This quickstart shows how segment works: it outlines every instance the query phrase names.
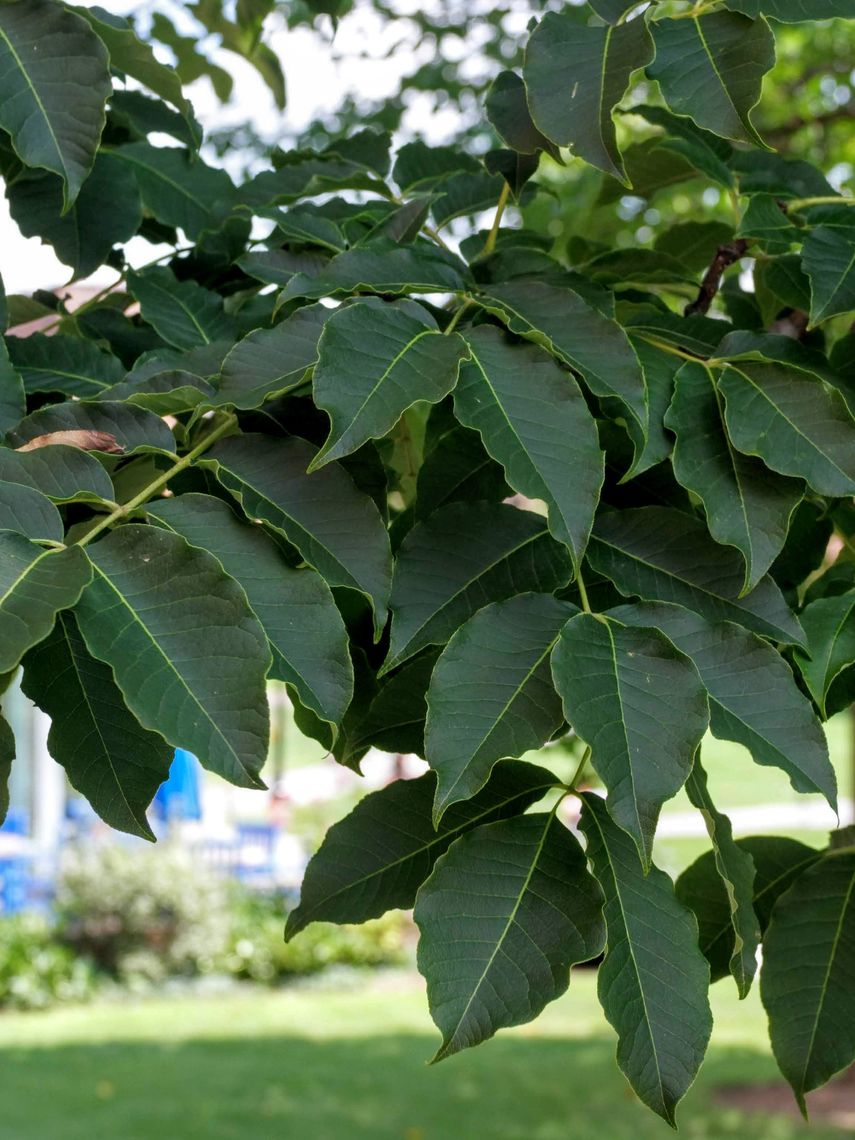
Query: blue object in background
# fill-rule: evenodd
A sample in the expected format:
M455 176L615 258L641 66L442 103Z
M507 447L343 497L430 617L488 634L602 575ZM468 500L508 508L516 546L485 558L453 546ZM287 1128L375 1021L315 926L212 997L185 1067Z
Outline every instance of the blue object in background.
M0 828L5 833L25 836L29 834L29 813L26 809L13 807L8 810L5 820Z
M160 786L154 798L152 807L157 817L165 821L186 820L201 820L200 765L195 755L183 749L177 748L167 780Z
M28 887L30 876L30 862L29 858L16 856L8 858L0 858L0 914L17 914L26 908L28 897Z

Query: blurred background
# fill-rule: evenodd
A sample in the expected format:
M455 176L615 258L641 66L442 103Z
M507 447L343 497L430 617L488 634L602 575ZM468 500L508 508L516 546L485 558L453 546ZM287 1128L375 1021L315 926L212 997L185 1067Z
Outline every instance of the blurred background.
M331 825L369 789L425 770L419 758L370 752L357 776L297 731L284 687L271 686L274 728L264 793L235 789L203 773L195 758L179 750L151 812L157 847L110 832L73 791L45 748L49 723L13 683L2 701L19 743L6 824L0 830L0 1140L147 1140L161 1133L183 1140L267 1137L374 1140L575 1140L661 1137L669 1130L636 1103L613 1063L614 1038L597 1005L595 970L577 969L568 994L533 1024L428 1070L435 1039L415 962L415 930L408 915L394 913L358 928L315 925L286 947L281 937L285 912L296 899L305 863ZM114 0L101 6L130 15L182 75L209 139L206 154L237 176L263 168L273 147L325 146L333 136L367 125L393 132L396 146L415 138L484 153L496 144L480 109L486 88L499 69L519 66L528 21L559 4L522 0L289 0L272 6L262 48L242 43L233 0L196 0L195 4ZM732 223L733 204L724 191L704 185L643 119L619 118L633 192L578 161L561 168L544 157L533 194L507 217L543 227L568 260L595 252L590 235L626 248L672 248L699 277L708 253L691 251L691 227L698 222ZM776 1073L756 992L741 1004L727 979L714 988L715 1036L703 1073L681 1111L681 1129L688 1138L780 1140L855 1136L855 1083L843 1081L815 1095L813 1124L803 1125ZM838 189L855 189L855 23L777 26L778 59L754 119L761 133L787 157L817 162ZM740 746L709 740L704 752L712 793L739 835L785 832L819 848L838 821L821 798L795 795L782 771L758 767ZM47 247L20 237L3 200L0 210L3 274L8 293L64 288L70 274ZM675 876L709 847L702 819L682 794L665 806L656 859ZM841 824L853 821L855 722L847 710L826 725L842 793ZM573 742L557 742L536 758L566 777L574 764ZM447 233L451 244L489 223L493 210L453 220ZM73 287L81 298L111 282L105 272ZM158 251L142 241L129 260L149 261ZM635 90L635 101L656 101L656 90Z

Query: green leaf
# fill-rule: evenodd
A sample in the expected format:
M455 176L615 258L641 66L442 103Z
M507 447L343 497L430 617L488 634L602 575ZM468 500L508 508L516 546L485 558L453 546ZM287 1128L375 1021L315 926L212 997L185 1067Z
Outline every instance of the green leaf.
M664 106L642 104L634 106L626 113L640 116L652 124L660 127L667 133L655 139L651 154L660 157L670 154L679 156L695 170L727 188L734 187L734 178L728 162L733 154L733 146L718 135L697 126L690 119L672 113ZM633 175L633 189L639 193L638 181Z
M633 464L624 479L641 474L669 457L673 447L671 436L665 431L664 418L673 396L675 376L680 367L680 358L651 344L639 336L630 335L629 339L641 365L646 393L647 413L646 429L642 430L635 418L628 418L625 423L634 447Z
M117 147L112 153L131 168L138 184L144 205L159 222L182 229L191 242L197 240L205 230L218 227L232 206L235 195L234 185L225 171L209 166L182 148L152 146L144 141Z
M732 240L734 236L732 224L719 221L685 221L671 226L658 235L654 241L654 250L672 257L690 271L696 273L706 270L716 253L719 246Z
M654 21L651 26L656 52L654 60L647 68L648 75L659 82L665 100L674 113L690 116L696 124L726 138L766 146L751 122L750 114L760 98L763 77L775 64L774 36L764 18L752 21L736 13L718 11L702 16Z
M17 666L25 652L46 637L52 628L58 611L73 606L92 577L92 568L83 550L75 546L60 550L46 550L21 535L10 532L0 532L0 673L9 672Z
M6 190L11 214L24 237L38 237L53 247L59 259L73 269L75 279L89 276L106 261L114 245L125 242L135 235L142 221L142 209L137 185L132 173L111 154L100 153L72 206L63 214L64 188L61 179L51 174L28 171L7 183Z
M511 760L496 767L487 786L476 797L449 810L438 828L433 827L431 811L436 785L435 775L429 772L415 780L396 781L364 797L351 813L328 831L321 846L306 868L299 906L289 914L285 933L286 941L313 922L359 923L374 918L393 908L409 909L415 901L417 892L438 859L460 835L481 825L519 815L544 795L555 783L555 777L542 767Z
M855 983L852 948L855 937L855 855L850 848L834 852L807 869L777 901L764 941L764 963L761 975L761 996L769 1018L770 1038L777 1063L792 1088L803 1114L807 1115L805 1096L855 1060L855 1011L852 1006Z
M463 364L454 397L455 413L462 424L478 431L489 454L503 465L508 483L520 494L547 502L550 532L569 548L576 567L583 557L603 481L604 463L595 424L574 378L545 352L533 345L516 345L496 327L484 325L465 333L472 358ZM568 466L574 471L573 481L567 479Z
M22 686L26 695L52 718L47 743L51 756L66 769L71 784L88 799L99 816L113 828L155 840L145 814L159 785L167 778L174 750L158 735L143 728L129 711L109 667L90 655L70 612L59 613L53 632L25 656Z
M835 597L821 598L808 604L800 615L807 641L807 651L795 653L795 660L799 670L824 719L832 713L827 704L832 685L844 670L855 661L855 594L847 593Z
M603 947L602 893L587 869L585 856L578 842L552 813L536 813L485 825L459 838L438 862L417 896L414 917L420 931L417 966L427 981L429 1010L443 1037L435 1062L489 1038L500 1028L529 1022L568 988L571 965L594 958Z
M849 0L727 0L727 7L751 17L756 17L762 14L777 21L788 23L839 18L852 19L852 9Z
M486 96L485 107L487 117L506 146L518 154L535 154L540 151L545 151L560 162L560 151L533 123L527 100L526 88L522 79L513 71L506 70L499 73L492 83Z
M222 297L190 280L178 281L170 269L163 267L153 267L141 271L128 273L128 287L133 296L139 301L143 318L150 323L165 341L181 349L189 349L196 346L233 338L235 329L234 319L224 312Z
M429 146L420 139L405 144L398 150L392 174L393 179L405 196L433 189L437 183L457 173L478 173L481 169L477 159L455 146Z
M701 765L699 750L686 786L689 799L702 813L712 845L716 869L726 893L733 936L733 947L729 963L730 972L735 980L740 998L747 996L756 971L756 958L761 934L758 920L753 906L755 870L750 854L734 841L730 819L717 810L709 792L706 773Z
M691 770L694 755L710 721L706 693L693 663L658 630L631 628L609 618L582 613L572 618L564 625L551 656L554 685L562 699L565 716L579 737L591 747L591 762L608 790L608 809L614 821L634 839L646 871L650 868L653 840L662 804L679 791Z
M855 422L840 391L828 389L821 381L800 371L774 363L730 362L720 376L719 387L725 399L725 418L729 436L736 448L746 454L758 456L774 471L804 479L818 494L832 496L852 495L855 491Z
M408 661L405 665L381 680L362 715L353 725L350 732L347 749L341 762L351 767L362 758L370 747L394 754L407 754L424 755L424 734L427 712L426 693L439 651L432 647Z
M13 367L9 358L6 339L0 336L0 432L4 432L18 423L26 413L26 402L22 380L19 374Z
M310 202L286 211L274 210L264 214L276 221L279 231L294 242L325 247L334 253L341 253L346 247L347 243L341 230L335 222Z
M316 450L298 438L281 439L249 434L220 442L201 463L214 466L220 482L237 497L248 517L263 520L295 545L305 561L322 575L330 586L342 586L361 592L373 602L378 637L385 623L391 580L391 556L388 535L377 508L369 496L357 490L347 472L335 463L311 475L305 474Z
M389 671L430 644L443 644L468 618L488 602L500 601L524 592L549 592L569 581L573 572L568 552L549 535L544 520L536 514L507 505L479 503L455 503L433 514L410 531L399 550L392 587L391 607L393 613L389 651L383 672Z
M433 245L425 244L400 246L389 239L378 239L368 246L346 251L332 258L321 272L313 277L299 272L289 281L279 299L279 305L296 298L318 298L361 292L384 293L430 293L463 291L469 284L465 266L455 255Z
M784 254L789 252L793 243L802 239L802 233L793 223L779 205L780 199L772 194L757 193L750 197L736 234L740 237L749 237L760 243L764 251L770 254Z
M288 391L301 383L318 360L318 341L325 324L333 311L319 303L298 309L274 328L254 330L235 345L223 362L214 403L244 409L256 408L272 397Z
M195 410L202 404L209 407L214 401L215 393L210 383L191 373L179 370L167 370L124 381L106 390L103 395L110 400L125 401L154 412L161 416L172 415L185 411Z
M9 338L6 343L11 361L22 379L27 393L46 392L60 393L67 397L95 398L124 376L125 371L120 361L113 355L104 351L91 341L75 337L58 334L49 336L37 333L23 338Z
M349 654L347 632L328 586L318 574L307 568L294 570L261 528L240 521L226 502L203 494L181 494L148 507L148 513L193 545L214 555L225 571L241 586L270 643L273 655L270 677L294 685L301 702L326 721L338 726L353 695L353 672Z
M512 493L505 480L502 468L492 460L485 450L477 432L455 425L442 435L427 454L418 472L416 501L414 505L416 518L423 519L436 510L455 501L485 501L500 502Z
M106 47L109 53L111 67L138 81L187 116L192 116L192 108L183 94L181 79L174 69L158 61L150 45L137 37L132 22L97 5L90 7L72 7L73 11L88 22Z
M64 185L63 209L71 207L92 166L105 122L105 102L111 90L107 50L85 21L53 0L19 0L0 5L0 126L10 134L15 151L26 166L44 168L62 177Z
M805 635L776 584L766 575L748 595L740 596L744 573L743 559L736 551L713 543L701 521L670 508L652 506L604 514L596 522L588 553L593 568L613 582L623 595L680 604L712 621L733 621L774 640L803 645Z
M153 134L166 134L191 150L198 150L202 140L202 129L195 117L189 104L186 115L174 111L159 99L151 99L138 90L114 90L110 100L110 116L112 120L124 127L134 136L144 139Z
M380 438L393 429L403 413L418 401L435 403L447 396L457 381L461 360L468 355L467 345L458 334L443 335L429 312L413 302L389 304L375 297L339 308L324 325L318 348L318 362L313 375L314 402L330 416L330 434L312 462L310 471L351 453L368 440Z
M0 481L21 484L35 489L57 502L88 501L111 501L113 494L112 484L107 473L95 457L77 448L59 444L26 452L17 452L0 446Z
M625 93L632 71L648 64L653 57L653 42L644 19L637 19L618 26L594 27L581 26L573 13L555 12L546 14L529 38L525 58L524 75L532 117L537 127L556 144L572 147L576 154L598 168L629 184L618 146L612 112Z
M64 526L58 510L49 499L37 490L20 484L0 482L0 530L16 532L34 540L46 540L61 543L64 537Z
M778 652L754 634L727 621L714 624L679 606L660 603L620 606L608 612L622 623L660 628L673 643L693 661L709 694L711 730L716 737L744 744L758 764L782 768L789 777L795 791L822 794L836 811L837 803L836 777L829 759L826 737L806 696L797 688L790 668Z
M810 321L813 326L833 317L851 312L855 307L855 229L840 229L827 225L819 225L812 228L803 241L802 263L811 283Z
M428 713L425 731L425 758L438 775L434 819L441 819L450 806L475 794L486 784L496 761L542 747L562 723L561 701L554 691L548 659L562 626L577 608L548 594L522 594L508 600L484 606L457 630L437 661L427 694Z
M694 1080L705 1053L712 1026L707 991L710 970L697 945L697 925L691 912L676 899L670 878L654 866L645 874L632 841L612 820L603 802L594 794L586 792L580 826L586 838L588 856L605 895L607 950L598 974L598 994L607 1018L619 1035L617 1062L637 1094L647 1106L674 1126L676 1105Z
M695 913L699 926L699 946L711 965L711 980L716 981L728 976L736 945L730 898L725 883L718 870L715 851L707 851L679 876L675 885L676 896ZM797 841L782 837L760 836L736 840L736 846L754 865L753 908L762 935L767 928L776 900L802 872L820 857L819 852Z
M483 170L477 173L459 173L449 178L436 187L432 208L432 213L437 226L443 227L456 218L461 217L471 217L480 212L494 207L502 191L504 183L503 177Z
M129 709L144 728L160 733L169 743L193 752L205 766L241 787L264 787L258 775L266 760L269 728L265 679L271 661L267 639L238 584L229 578L212 555L190 546L183 538L158 528L131 524L119 528L87 549L96 573L74 610L89 653L110 666Z
M677 373L674 398L665 417L665 424L676 436L673 452L673 470L678 482L699 497L703 504L710 533L717 542L736 547L746 560L742 593L752 590L769 569L785 543L791 517L805 490L800 481L772 474L759 460L736 451L728 438L722 401L712 370L702 363L686 362Z
M298 273L305 272L308 276L313 277L322 272L329 260L326 254L316 250L310 250L297 252L281 249L268 250L256 248L253 252L249 253L238 259L237 265L248 275L266 284L285 285Z
M73 431L92 431L112 436L126 454L141 451L175 453L175 440L167 425L157 416L141 408L119 402L72 400L44 407L28 416L7 433L6 442L13 447L18 447L40 436L56 432Z
M559 287L541 282L515 282L490 288L486 296L478 298L480 304L500 317L512 332L540 344L579 373L596 396L616 398L644 433L647 420L644 382L639 362L623 329L572 287Z
M13 731L3 716L0 714L0 825L5 821L9 807L9 784L12 764L15 759L16 747Z

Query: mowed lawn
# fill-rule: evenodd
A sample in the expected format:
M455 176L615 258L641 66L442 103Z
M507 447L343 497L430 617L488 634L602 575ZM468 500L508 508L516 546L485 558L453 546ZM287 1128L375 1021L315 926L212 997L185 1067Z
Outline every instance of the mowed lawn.
M336 1140L654 1140L674 1134L637 1103L614 1065L615 1041L596 1004L594 972L578 971L567 994L532 1025L504 1033L487 1045L428 1068L425 1063L437 1045L418 979L408 974L376 974L347 990L244 991L221 996L133 1001L0 1017L0 1081L2 1087L1 1140ZM775 1071L764 1038L764 1019L756 993L740 1004L730 983L715 986L716 1033L704 1070L680 1111L681 1134L690 1138L757 1140L839 1140L845 1133L829 1127L807 1127L786 1114L750 1115L713 1101L717 1087L775 1080Z

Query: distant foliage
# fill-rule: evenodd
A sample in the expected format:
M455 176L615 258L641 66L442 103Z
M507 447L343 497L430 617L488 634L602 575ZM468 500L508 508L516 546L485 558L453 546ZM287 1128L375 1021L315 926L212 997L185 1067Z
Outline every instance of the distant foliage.
M671 1124L710 1038L709 979L728 972L747 994L763 942L762 990L775 1054L799 1101L855 1058L855 845L848 831L814 854L787 838L736 841L710 793L699 750L707 727L836 807L838 794L821 724L855 694L855 201L828 172L786 151L805 121L780 122L766 139L756 107L779 46L789 85L799 87L790 23L825 43L829 27L806 22L852 16L852 0L597 0L548 12L515 47L520 66L497 74L484 102L492 150L393 141L370 123L315 149L274 150L268 167L239 183L208 161L182 83L206 73L225 99L230 78L161 20L151 30L176 61L167 68L124 19L51 0L13 0L0 6L0 165L12 214L23 233L50 242L78 279L107 263L121 279L76 308L49 293L1 300L0 392L0 672L24 668L23 690L53 718L49 749L106 822L151 839L145 812L179 745L233 784L258 789L268 750L267 679L287 683L300 727L353 769L371 746L425 756L430 773L367 795L329 834L310 865L288 937L317 920L356 923L414 905L431 1011L443 1035L437 1060L534 1016L568 987L571 965L599 957L601 1003L618 1036L618 1063L642 1100ZM675 884L651 860L660 809L684 785L708 828L712 850ZM270 0L240 0L232 14L206 0L191 9L226 48L247 57L282 102L281 73L263 38ZM608 793L580 795L583 844L559 821L558 804L580 788L519 757L570 732ZM130 914L149 890L136 856L106 872L96 896ZM615 222L676 185L694 206L691 218L646 210L649 237L631 245ZM555 242L553 203L603 222ZM131 270L123 249L135 234L169 251ZM295 6L294 20L346 15L348 3ZM15 743L1 732L0 764L8 770ZM78 941L96 935L65 909ZM23 340L15 327L38 317L42 329ZM185 930L212 917L189 909Z

